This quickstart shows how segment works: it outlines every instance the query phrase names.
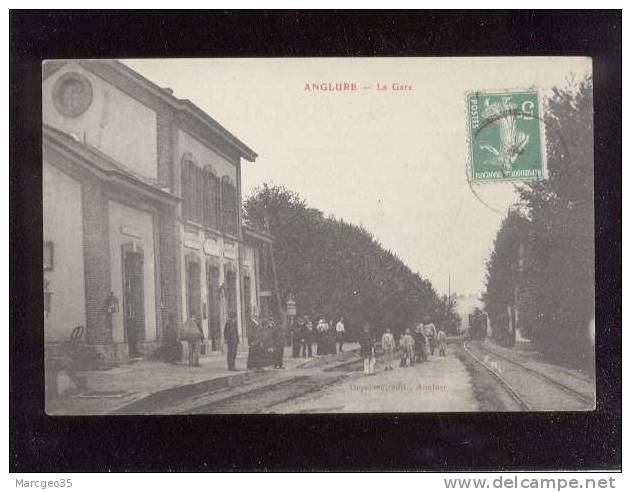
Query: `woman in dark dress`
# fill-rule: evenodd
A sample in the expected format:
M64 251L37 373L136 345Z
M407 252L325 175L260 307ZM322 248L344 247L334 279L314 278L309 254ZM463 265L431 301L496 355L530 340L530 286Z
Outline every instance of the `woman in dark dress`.
M260 369L261 365L262 345L261 346L262 336L262 326L257 321L253 319L250 328L250 337L248 350L247 367L249 369Z

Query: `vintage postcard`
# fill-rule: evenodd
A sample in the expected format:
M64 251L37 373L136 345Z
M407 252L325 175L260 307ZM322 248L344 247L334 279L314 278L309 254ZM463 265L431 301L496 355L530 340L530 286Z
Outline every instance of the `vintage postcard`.
M50 60L43 63L43 281L46 384L46 411L49 415L264 414L591 410L595 409L594 199L591 59L582 57L480 57L472 58L374 58Z

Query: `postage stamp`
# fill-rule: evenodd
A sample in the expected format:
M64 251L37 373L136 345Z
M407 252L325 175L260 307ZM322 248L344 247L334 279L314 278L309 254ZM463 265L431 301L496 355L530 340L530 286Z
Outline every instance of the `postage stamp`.
M472 92L467 95L469 138L469 179L474 182L520 181L526 180L541 179L546 178L545 126L540 115L541 106L538 90L530 90L499 92Z

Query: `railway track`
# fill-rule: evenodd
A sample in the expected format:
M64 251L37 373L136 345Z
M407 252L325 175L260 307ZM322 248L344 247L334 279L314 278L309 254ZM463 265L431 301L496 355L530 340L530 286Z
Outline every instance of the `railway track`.
M463 348L472 358L490 372L493 376L502 386L522 411L567 410L583 410L590 409L594 402L593 396L587 395L565 384L527 366L511 358L478 344L472 346L463 340Z
M246 386L231 394L209 394L207 400L203 397L192 401L177 413L196 414L273 413L273 407L321 390L326 387L336 384L349 377L351 373L362 369L362 360L349 352L350 359L341 361L331 360L325 361L308 368L304 368L304 372L300 375L281 380L274 380Z
M222 414L245 413L253 414L258 413L269 413L273 407L297 398L304 397L312 393L319 391L324 387L335 384L346 378L345 374L323 376L297 376L272 385L267 385L223 398L213 402L197 406L187 410L186 414Z
M589 395L581 392L539 371L533 369L520 362L510 358L494 350L484 347L484 350L488 353L494 356L514 364L531 373L564 391L570 394L587 404L591 405L594 401L593 395Z
M467 345L466 341L463 341L463 347L466 353L475 361L486 369L501 385L506 392L513 400L517 405L520 410L527 411L531 410L529 403L513 388L511 384L504 379L499 373L472 352Z

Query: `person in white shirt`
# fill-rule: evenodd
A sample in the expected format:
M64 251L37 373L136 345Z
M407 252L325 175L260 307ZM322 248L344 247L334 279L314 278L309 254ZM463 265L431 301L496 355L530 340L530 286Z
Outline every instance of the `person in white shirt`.
M340 317L340 318L336 325L335 330L336 339L338 346L338 353L343 353L343 346L345 335L344 317Z
M325 344L326 331L328 327L323 318L320 318L316 327L316 335L317 347L316 351L317 355L326 355Z
M385 332L382 336L381 342L382 348L384 352L384 356L385 370L393 370L392 363L392 359L395 348L395 341L394 337L391 332L390 328L386 328Z
M432 357L434 356L434 352L436 344L437 331L435 325L431 322L425 325L425 334L428 339L429 343L429 352Z

